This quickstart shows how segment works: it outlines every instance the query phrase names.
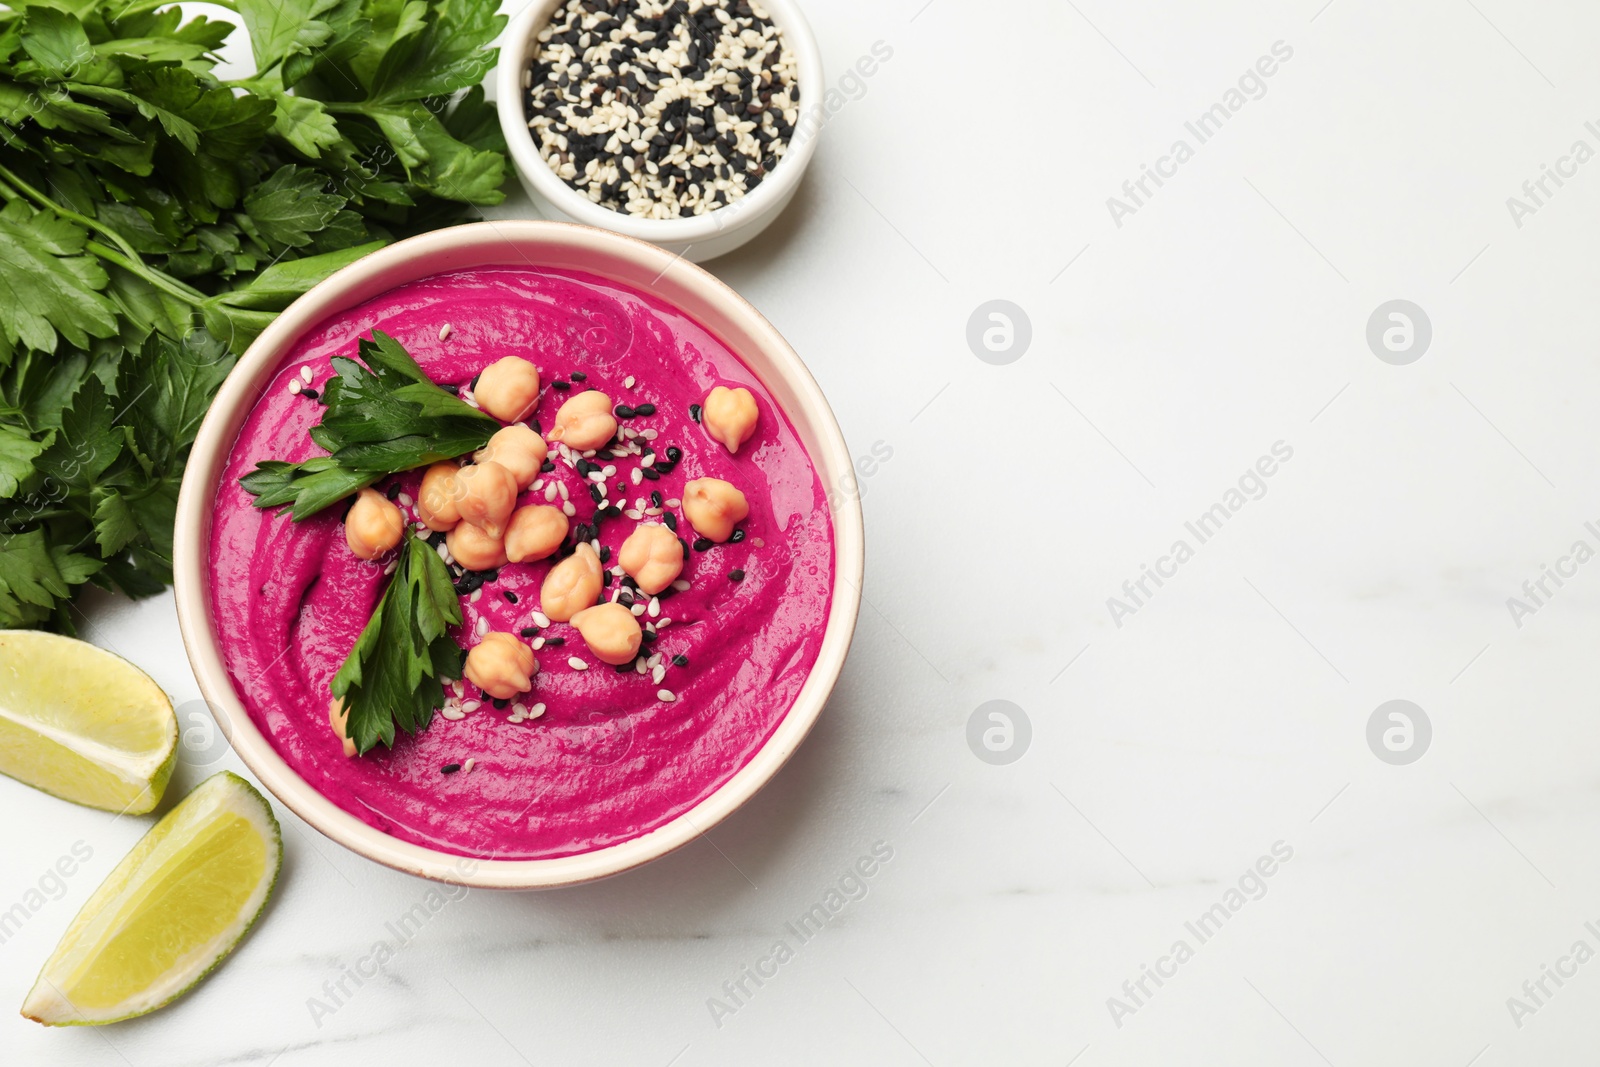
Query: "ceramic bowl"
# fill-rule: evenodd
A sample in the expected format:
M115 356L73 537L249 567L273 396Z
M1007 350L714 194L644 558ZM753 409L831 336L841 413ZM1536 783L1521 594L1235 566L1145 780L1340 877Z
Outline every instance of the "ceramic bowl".
M526 124L523 77L536 47L535 37L565 0L532 0L508 25L501 45L495 84L500 121L517 175L543 218L583 223L651 242L697 263L734 251L766 229L791 201L814 153L821 123L806 116L822 116L823 67L817 42L795 0L764 0L764 5L797 59L800 121L786 154L750 195L705 215L663 220L639 219L594 203L559 178L542 159Z
M825 486L850 485L851 459L834 417L815 380L789 345L753 307L711 275L654 245L588 227L541 221L499 221L449 228L400 242L339 271L293 303L256 340L227 379L204 420L188 463L177 508L174 563L177 609L186 649L204 695L239 756L262 784L287 807L330 839L376 862L422 877L478 887L524 890L570 885L615 875L682 847L732 813L776 773L812 728L840 673L857 619L865 540L859 503L852 495L831 493L835 570L830 609L819 655L797 699L771 737L734 776L683 815L638 838L573 856L526 860L473 860L397 839L357 819L328 800L289 767L246 712L228 676L210 614L208 551L212 508L224 463L248 414L298 339L327 318L398 286L439 273L495 266L541 266L587 272L642 290L684 312L722 340L755 373L794 426Z

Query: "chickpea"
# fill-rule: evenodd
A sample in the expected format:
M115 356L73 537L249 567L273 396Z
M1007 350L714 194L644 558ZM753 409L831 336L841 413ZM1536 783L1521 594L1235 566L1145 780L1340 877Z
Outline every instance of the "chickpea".
M357 753L357 749L352 739L348 736L348 712L344 705L342 698L335 697L330 700L329 709L329 719L330 725L335 733L342 740L343 754L347 757L354 757Z
M446 534L446 544L451 554L459 564L468 570L479 571L497 568L509 562L502 538L492 537L479 527L463 520Z
M559 508L546 505L529 505L517 509L511 516L505 536L505 553L510 562L517 563L534 561L546 558L555 552L565 540L569 527L568 519Z
M532 689L533 678L538 672L538 665L532 649L510 632L490 632L483 637L477 645L467 653L464 670L465 677L492 699L508 700Z
M641 591L652 596L669 587L682 571L684 560L682 545L675 534L664 526L652 523L638 526L623 543L618 554L618 563L628 575L635 579Z
M730 453L736 454L740 446L753 437L759 416L757 405L750 391L743 387L729 388L718 385L710 391L702 405L702 424L712 437L727 447Z
M417 512L422 521L432 530L438 532L448 531L461 520L458 502L464 491L458 479L459 466L448 460L430 466L424 474L417 498Z
M570 448L580 451L599 448L610 440L617 432L617 422L612 411L612 402L607 395L597 390L588 390L567 400L558 411L555 424L549 434L550 441L564 443Z
M699 478L687 483L682 496L684 512L696 532L711 541L720 543L728 540L736 524L749 516L749 507L745 495L730 483L717 478Z
M345 519L345 536L347 544L354 554L363 560L373 560L398 547L405 527L405 520L398 507L375 489L367 488L361 491Z
M638 654L642 639L640 625L630 610L617 603L607 603L582 609L572 617L571 622L583 637L591 652L603 662L616 666L631 663Z
M527 418L536 406L539 397L540 381L537 368L528 360L515 356L507 356L491 364L482 371L472 393L482 410L504 422L516 422Z
M498 539L503 537L506 524L514 508L518 491L515 475L495 460L461 467L457 475L462 491L456 503L462 520L478 526L490 536Z
M493 461L511 470L519 491L527 489L538 476L549 451L545 441L525 423L515 423L496 432L474 458L478 463Z
M597 554L586 541L578 545L575 553L555 565L546 576L540 594L542 613L553 621L566 622L581 610L594 605L602 587L602 567Z

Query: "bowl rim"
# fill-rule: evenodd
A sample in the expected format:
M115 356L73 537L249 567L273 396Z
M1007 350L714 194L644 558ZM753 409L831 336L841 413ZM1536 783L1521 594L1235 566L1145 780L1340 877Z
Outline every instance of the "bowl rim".
M647 241L677 245L693 244L736 231L783 208L799 184L815 152L822 125L820 121L808 136L792 138L783 158L749 196L702 215L670 219L640 219L596 204L569 186L546 165L528 131L523 101L522 71L527 64L534 37L564 0L531 0L509 23L502 38L496 72L497 111L513 166L551 206L573 220ZM809 24L796 0L761 0L795 55L798 69L797 132L809 112L820 107L825 88L821 52Z
M479 888L512 889L552 888L598 880L640 866L688 844L739 808L777 773L814 726L842 670L857 620L864 572L864 526L859 500L854 494L829 494L834 554L834 580L822 645L800 692L771 735L740 770L690 809L644 835L588 852L553 858L504 860L471 858L401 840L369 825L334 804L289 767L247 713L229 678L210 619L208 567L211 510L221 473L240 427L295 341L326 318L400 285L446 271L493 266L495 249L504 251L503 266L534 265L529 252L566 253L609 259L616 275L588 265L573 267L644 289L676 308L684 298L704 308L684 312L701 321L708 310L726 321L718 329L702 321L773 394L790 393L794 402L780 407L796 429L824 486L839 485L853 464L836 420L814 377L777 330L749 303L714 275L653 244L600 229L555 221L501 220L443 229L397 242L336 272L291 304L254 341L224 381L198 432L181 486L175 517L174 590L182 639L200 688L230 745L260 782L301 819L346 848L393 869L433 880ZM770 361L776 382L749 364L746 354L723 336L738 331ZM630 279L628 269L657 279L646 287Z

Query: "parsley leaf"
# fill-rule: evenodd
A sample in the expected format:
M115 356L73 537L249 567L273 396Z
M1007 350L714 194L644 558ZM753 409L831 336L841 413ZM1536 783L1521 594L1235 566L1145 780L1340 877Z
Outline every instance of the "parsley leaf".
M300 521L387 475L449 459L482 448L501 424L435 385L394 337L375 329L370 338L359 339L359 352L366 365L341 356L331 360L337 375L323 387L324 414L310 436L331 454L295 464L278 461L259 461L256 470L240 479L242 486L256 497L255 507L292 506L293 520Z
M95 257L83 255L87 235L84 229L69 221L32 208L19 200L11 200L0 212L0 323L0 333L8 344L20 343L46 352L55 350L58 333L77 348L87 347L90 337L110 337L116 333L115 309L102 292L109 278Z
M447 631L462 622L460 603L443 559L426 543L408 531L400 548L397 568L384 595L331 684L332 695L343 700L348 716L345 731L361 754L380 743L393 746L396 726L410 734L424 729L444 700L442 681L461 677L463 653Z

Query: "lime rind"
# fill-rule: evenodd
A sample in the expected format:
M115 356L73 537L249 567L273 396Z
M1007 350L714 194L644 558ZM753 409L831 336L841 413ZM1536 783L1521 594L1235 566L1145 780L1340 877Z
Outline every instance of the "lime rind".
M241 943L259 919L276 884L282 861L281 830L269 803L250 783L230 772L222 772L202 782L145 835L97 889L72 922L23 1004L22 1015L50 1026L101 1025L147 1014L172 1002L197 986ZM184 852L218 817L241 816L261 837L267 856L267 864L233 919L204 942L181 952L152 982L114 1004L88 1008L73 1002L70 992L102 963L98 955L147 901L162 878L183 869Z

